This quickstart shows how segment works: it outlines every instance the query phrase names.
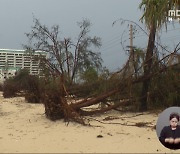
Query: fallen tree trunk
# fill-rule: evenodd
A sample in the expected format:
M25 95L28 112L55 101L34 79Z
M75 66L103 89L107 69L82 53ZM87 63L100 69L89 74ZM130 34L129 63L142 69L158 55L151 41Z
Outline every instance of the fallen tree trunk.
M121 88L115 89L114 89L98 96L93 98L87 99L87 98L77 103L73 104L71 104L72 108L74 108L76 111L76 109L80 109L80 108L89 106L94 105L113 95L122 91L122 90L125 86L125 84L122 86L123 85L119 86ZM174 65L167 67L165 67L161 69L157 72L149 74L150 75L144 76L144 75L139 77L139 78L132 80L131 83L134 84L145 81L146 80L153 77L154 76L165 71L169 68L172 68L177 66L178 65L180 64L174 64ZM125 83L126 82L127 78L126 80L125 78L123 82Z
M79 114L82 116L87 116L97 114L103 113L113 109L119 108L118 107L126 104L130 101L128 100L129 101L125 101L117 103L113 105L111 105L105 108L100 109L100 110L86 111L81 109L79 110Z
M93 98L87 99L87 98L77 103L73 104L71 104L71 107L76 110L79 110L80 114L84 113L84 115L89 114L94 114L96 113L96 111L92 111L91 113L89 111L87 112L88 111L83 111L81 108L97 104L101 102L107 98L117 93L122 92L122 89L127 85L126 83L128 79L129 81L128 77L126 78L122 81L121 85L117 86L120 88L114 89L112 90ZM134 84L138 83L143 82L150 79L154 76L159 74L160 73L164 72L168 69L171 68L175 68L180 65L178 64L180 63L169 66L161 68L159 71L155 72L153 72L145 76L143 75L139 77L132 80L131 79L131 84ZM101 113L102 112L102 113L112 109L116 108L116 106L113 106L111 109L111 106L105 109L99 110L98 111L97 109L97 113ZM146 97L145 95L140 98L142 98ZM159 63L161 61L160 59ZM167 55L166 57L168 57Z
M83 101L73 104L71 104L72 108L74 108L76 111L76 109L80 109L80 108L89 106L94 105L102 101L108 97L113 95L120 91L119 89L115 89L115 90L110 91L103 94L94 98L92 98L88 100L87 99L85 100L81 100Z

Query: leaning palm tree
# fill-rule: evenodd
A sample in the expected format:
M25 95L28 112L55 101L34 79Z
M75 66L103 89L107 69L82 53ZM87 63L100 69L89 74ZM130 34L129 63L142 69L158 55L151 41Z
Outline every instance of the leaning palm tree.
M140 20L145 23L146 26L149 31L149 38L146 52L144 66L144 76L148 76L151 72L152 69L151 68L152 66L154 53L155 41L156 32L161 29L164 24L166 28L167 26L167 22L168 10L174 6L172 5L177 5L176 0L173 2L169 0L142 0L141 5L140 3L139 8L143 10L143 14ZM141 98L140 111L146 111L147 109L147 93L149 89L149 84L150 86L151 79L150 78L144 81L143 82L142 90L141 94Z

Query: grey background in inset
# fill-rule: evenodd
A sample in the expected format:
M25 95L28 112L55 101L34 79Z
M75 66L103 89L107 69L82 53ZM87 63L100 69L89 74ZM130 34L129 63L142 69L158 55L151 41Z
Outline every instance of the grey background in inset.
M169 118L170 114L173 112L175 112L179 114L180 116L180 107L170 107L166 109L159 115L156 126L156 131L158 138L160 136L161 130L162 130L164 126L169 126L170 125ZM178 126L180 123L179 121Z

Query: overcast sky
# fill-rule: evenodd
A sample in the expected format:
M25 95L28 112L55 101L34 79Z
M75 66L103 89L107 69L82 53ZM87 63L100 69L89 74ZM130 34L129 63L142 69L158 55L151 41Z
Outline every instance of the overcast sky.
M122 25L118 21L113 27L112 24L113 22L121 18L131 20L137 23L142 26L143 25L139 22L142 12L137 8L142 0L0 0L0 48L13 49L23 49L21 44L27 44L27 39L25 33L29 33L33 24L33 16L40 20L41 23L46 25L49 27L56 24L60 25L60 34L62 39L65 37L70 37L74 39L76 38L79 32L77 22L81 21L84 19L89 19L92 24L90 36L97 36L102 38L102 47L98 50L101 54L104 61L103 65L110 69L114 71L121 67L126 62L127 57L121 45L121 37L123 33L124 46L129 45L129 30L126 25ZM172 47L180 40L180 24L176 23L174 28L171 26L168 31L168 35L162 30L163 36L163 43ZM134 35L135 39L133 45L144 48L147 44L147 36L141 31L137 31L139 32Z

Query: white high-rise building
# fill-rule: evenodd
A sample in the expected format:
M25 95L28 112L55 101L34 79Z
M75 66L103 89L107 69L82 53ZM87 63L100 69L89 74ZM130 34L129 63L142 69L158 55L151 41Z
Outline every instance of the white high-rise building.
M2 83L7 78L14 76L18 70L23 69L27 69L31 75L39 75L41 70L39 66L40 61L35 58L36 57L41 55L46 57L46 53L41 51L37 51L32 55L28 54L25 50L21 50L5 49L0 49L0 82Z

